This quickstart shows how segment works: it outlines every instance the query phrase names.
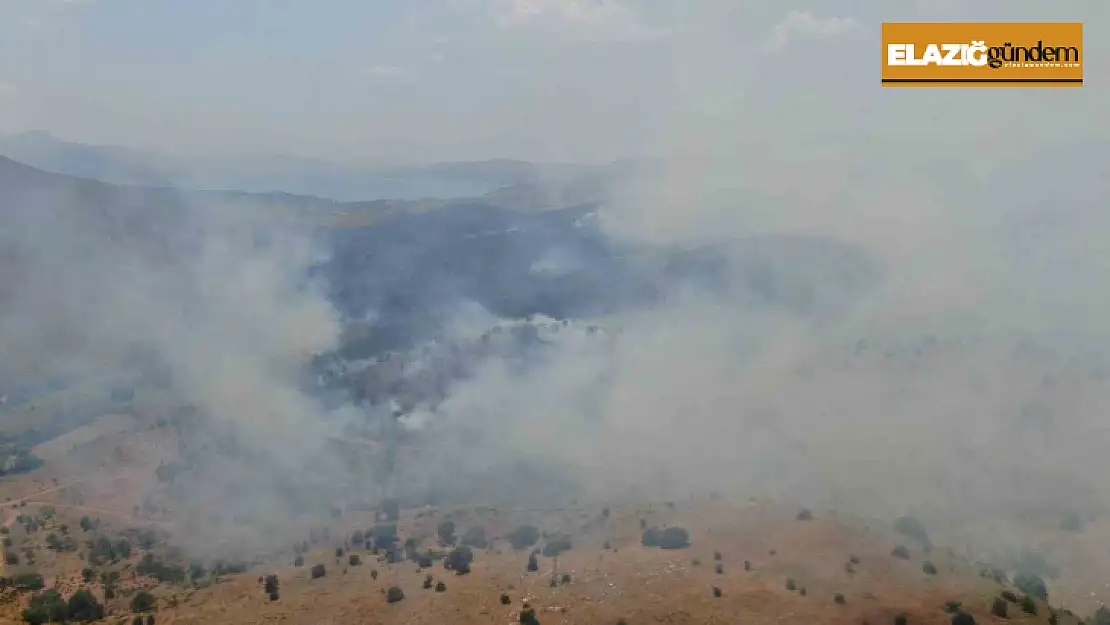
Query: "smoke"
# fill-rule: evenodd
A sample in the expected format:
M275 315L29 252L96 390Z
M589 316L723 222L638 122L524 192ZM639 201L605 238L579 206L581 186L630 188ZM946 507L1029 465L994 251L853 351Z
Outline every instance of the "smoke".
M1031 110L1025 117L1002 95L972 92L960 96L961 122L926 112L953 102L923 89L903 98L868 90L868 100L884 100L871 114L896 115L914 128L913 141L834 127L816 106L794 115L766 110L760 87L791 104L798 95L758 81L746 97L732 100L723 91L731 76L752 77L748 65L729 65L707 49L727 44L715 39L675 53L677 59L703 52L722 66L686 65L693 74L659 95L686 105L658 129L657 153L668 155L647 175L622 178L598 216L606 235L631 246L664 246L678 254L707 249L724 260L723 280L712 286L689 284L656 305L601 320L619 332L603 341L559 340L541 364L522 372L494 362L461 385L439 407L440 424L470 424L490 439L471 448L484 469L508 458L530 457L567 470L581 489L599 497L680 497L716 491L738 497L758 495L885 518L917 514L939 533L989 549L1011 549L1057 523L1065 510L1103 513L1109 500L1098 466L1110 437L1100 422L1110 399L1105 377L1108 264L1093 245L1107 225L1104 184L1094 156L1106 150L1062 139L1049 160L1035 146L1047 146ZM821 81L816 99L835 108L861 98L854 83L833 88ZM1078 103L1061 94L1053 102L1082 116ZM1002 125L992 115L1000 106L1013 114ZM837 249L868 259L857 268ZM454 459L465 474L468 459Z
M962 90L959 120L932 112L952 108L952 93L877 94L878 87L820 80L843 66L823 65L797 90L783 88L728 31L704 25L675 42L672 70L657 95L672 113L651 129L659 161L645 175L617 177L597 220L605 236L630 250L666 250L668 260L707 264L651 305L575 322L526 353L474 359L436 401L419 404L395 423L352 402L331 409L303 389L303 365L314 356L342 347L342 318L306 270L328 254L299 230L259 226L257 209L177 200L173 211L160 210L153 195L142 202L159 236L130 238L95 227L71 196L25 198L2 231L7 255L0 349L20 357L0 362L0 374L20 382L63 372L89 377L126 371L140 354L141 369L165 370L170 396L195 408L179 427L179 458L194 478L169 486L164 500L195 550L221 554L230 542L246 551L279 542L328 506L352 497L560 504L571 497L673 499L715 492L738 498L757 496L887 518L913 513L953 539L1005 550L1070 509L1102 514L1108 502L1101 461L1110 439L1101 419L1110 403L1105 372L1110 265L1101 249L1108 222L1098 148L1068 145L1047 157L1032 146L1048 146L1030 111L999 95ZM514 324L471 304L461 305L440 333L445 344L481 342L488 328ZM374 433L414 444L339 454L328 441L367 421L387 422ZM561 248L536 273L591 266ZM871 47L850 43L837 58L871 67ZM1058 115L1084 115L1067 95L1037 95L1036 103L1057 102ZM416 353L404 356L409 373L426 366ZM664 274L655 254L640 269Z

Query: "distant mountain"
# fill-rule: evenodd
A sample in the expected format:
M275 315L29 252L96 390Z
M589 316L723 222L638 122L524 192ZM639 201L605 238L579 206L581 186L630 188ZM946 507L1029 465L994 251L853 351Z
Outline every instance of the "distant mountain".
M493 160L477 162L451 162L370 170L323 160L285 155L250 158L220 158L186 159L115 146L93 145L66 141L41 130L0 138L0 154L46 171L126 185L169 186L192 189L231 189L259 193L278 191L348 201L391 199L455 198L480 196L502 187L551 182L565 182L591 171L589 167L574 165L540 164L511 160Z

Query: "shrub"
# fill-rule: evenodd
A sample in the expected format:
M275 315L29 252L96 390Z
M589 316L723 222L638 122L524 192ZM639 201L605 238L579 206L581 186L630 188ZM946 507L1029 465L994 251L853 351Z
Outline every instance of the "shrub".
M1048 594L1047 587L1044 581L1040 576L1029 573L1018 573L1014 579L1014 585L1019 589L1028 595L1037 599L1048 602Z
M642 544L646 547L655 547L663 549L682 549L690 546L689 535L687 531L681 527L674 526L661 529L660 528L652 527L645 530L642 536Z
M553 537L548 539L545 543L542 553L545 557L554 557L564 552L571 550L572 546L571 540L567 537Z
M1028 614L1035 615L1037 612L1035 603L1032 597L1026 595L1022 597L1020 604L1022 611Z
M536 617L535 610L527 607L521 611L519 617L519 623L522 625L539 625L539 621Z
M294 566L297 567L302 567L304 564L304 557L299 555L295 558L294 562Z
M538 571L538 561L535 553L529 555L527 566L527 572L534 572Z
M721 575L723 574L723 565L718 563L717 565L716 563L715 570L716 574Z
M446 590L446 586L444 582L441 581L436 584L435 589L436 592L443 592Z
M473 552L469 547L463 546L455 549L444 559L444 566L449 570L453 570L461 574L469 573L470 565L473 560Z
M976 625L976 621L971 614L962 611L955 614L952 619L951 625Z
M808 521L813 519L813 516L810 510L806 509L802 509L796 516L796 520L801 521Z
M399 503L394 499L385 499L380 504L379 509L379 513L382 519L387 522L396 522L399 518Z
M928 561L925 561L922 568L923 572L929 575L937 575L938 571L935 565Z
M1062 531L1073 533L1080 533L1083 529L1083 523L1078 514L1073 511L1068 511L1061 520L1060 527Z
M378 576L378 572L375 568L374 570L371 570L371 576L372 580L376 580Z
M1000 597L996 597L992 605L991 614L996 617L1004 619L1008 618L1008 603Z
M69 618L80 622L88 622L98 620L103 618L105 613L104 608L92 593L87 589L81 589L74 593L70 598L67 606Z
M473 526L465 532L461 540L462 544L469 547L480 549L486 549L489 545L489 541L487 540L485 528L481 526Z
M270 574L265 577L264 584L264 589L267 594L273 594L277 592L279 587L279 582L277 574Z
M456 540L455 531L457 530L454 522L450 520L445 520L438 525L437 534L440 544L446 546L451 546L455 544Z
M398 539L396 524L380 524L375 526L371 530L371 541L374 548L382 550L387 550L392 548Z
M130 605L132 612L139 613L152 611L155 605L155 597L149 592L144 590L138 592L132 599Z
M917 519L913 517L905 516L897 519L894 523L894 527L895 531L917 542L921 547L927 551L932 549L932 544L923 524Z
M714 597L718 598L722 597L722 592L720 588L715 586L712 589L712 590Z
M840 593L836 593L834 596L834 602L838 605L844 605L846 602L844 595Z
M388 590L386 595L388 603L393 603L402 601L404 598L404 594L401 588L395 586L391 586Z
M317 579L322 578L326 576L326 567L322 564L317 564L312 567L310 573L312 579Z
M904 559L910 559L910 554L908 550L905 546L899 545L892 550L892 556L897 558Z
M502 594L500 598L500 601L502 605L510 605L511 603L511 598L506 594Z
M530 525L520 525L509 534L508 538L513 549L522 549L534 546L539 541L540 533L537 527Z
M27 591L42 590L45 586L45 580L42 574L29 572L15 575L12 579L12 585L19 590Z
M796 590L796 586L795 582L793 578L787 578L786 580L785 587L788 591L792 591Z
M28 607L23 614L24 619L33 623L64 622L68 617L68 607L66 601L56 589L50 589L32 596Z

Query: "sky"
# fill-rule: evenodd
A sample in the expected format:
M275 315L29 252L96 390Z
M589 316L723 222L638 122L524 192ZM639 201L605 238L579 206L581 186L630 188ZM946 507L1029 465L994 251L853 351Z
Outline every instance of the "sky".
M928 124L942 124L955 140L980 132L996 137L1049 111L1052 124L1038 123L1046 139L1106 137L1108 54L1099 36L1109 21L1110 7L1100 0L958 2L954 0L419 0L161 0L0 0L0 134L41 128L68 139L187 153L282 153L375 163L497 158L584 162L705 152L697 133L712 133L715 144L751 149L769 142L840 142L868 137L912 137ZM882 90L876 77L879 24L885 20L1083 20L1087 25L1087 86L1078 90L1012 91Z

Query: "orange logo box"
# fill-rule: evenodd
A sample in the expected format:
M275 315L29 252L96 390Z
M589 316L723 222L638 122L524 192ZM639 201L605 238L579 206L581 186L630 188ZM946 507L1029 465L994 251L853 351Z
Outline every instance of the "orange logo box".
M1007 87L1076 87L1083 85L1083 67L1082 22L1001 23L882 23L882 86Z

